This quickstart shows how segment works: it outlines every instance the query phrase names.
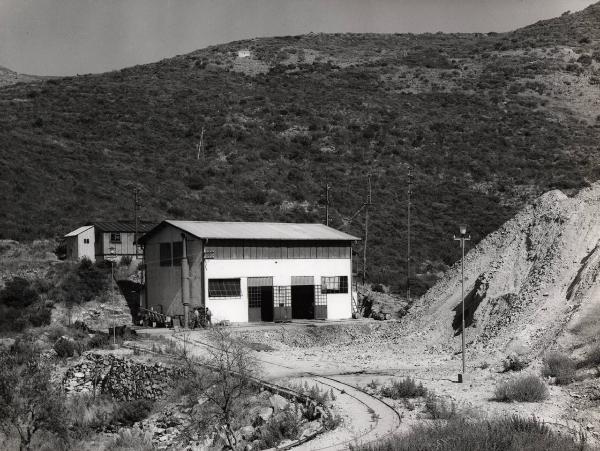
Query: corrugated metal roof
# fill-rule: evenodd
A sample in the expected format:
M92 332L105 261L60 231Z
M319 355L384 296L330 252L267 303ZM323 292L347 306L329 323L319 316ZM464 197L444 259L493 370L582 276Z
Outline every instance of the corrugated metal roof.
M102 232L135 232L135 222L95 222L91 224L98 230ZM151 230L158 225L157 223L139 222L138 225L138 233L145 233Z
M80 227L69 233L63 236L66 237L64 238L69 237L76 236L85 231L93 227L94 226L89 225L88 226L84 226Z
M361 239L321 224L279 223L253 222L221 222L187 221L168 220L163 222L169 224L200 238L211 239L252 239L275 240L337 240L352 241Z

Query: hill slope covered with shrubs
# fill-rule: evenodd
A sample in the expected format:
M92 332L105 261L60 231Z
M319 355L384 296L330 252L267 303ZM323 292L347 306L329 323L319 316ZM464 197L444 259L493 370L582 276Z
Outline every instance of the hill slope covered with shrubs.
M33 84L22 83L0 88L0 208L0 233L4 238L27 239L61 235L89 220L127 218L133 214L133 186L140 186L143 219L323 221L325 184L331 184L331 225L362 236L362 214L350 220L366 198L367 174L371 174L373 190L369 243L369 279L402 287L405 275L407 170L413 166L413 256L419 284L425 285L461 255L451 237L460 222L467 222L475 243L514 214L525 202L554 187L572 192L600 177L598 165L600 70L600 8L598 4L581 11L505 34L321 34L248 40L210 47L152 64L101 74L53 79ZM197 147L204 128L203 147L198 157ZM238 50L250 50L250 57L239 57Z

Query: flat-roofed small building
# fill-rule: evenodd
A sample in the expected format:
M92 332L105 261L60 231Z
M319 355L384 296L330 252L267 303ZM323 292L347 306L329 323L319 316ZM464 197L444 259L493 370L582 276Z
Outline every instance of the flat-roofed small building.
M143 246L146 269L145 306L171 316L184 315L183 301L187 298L189 307L206 306L211 309L213 321L227 320L234 322L276 321L294 319L343 319L352 317L352 245L358 238L321 224L179 221L165 220L139 240Z

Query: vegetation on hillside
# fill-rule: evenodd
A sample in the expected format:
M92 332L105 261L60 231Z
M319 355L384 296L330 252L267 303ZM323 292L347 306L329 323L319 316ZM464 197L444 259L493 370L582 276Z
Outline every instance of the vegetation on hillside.
M593 101L600 88L600 4L584 10L506 34L335 34L256 39L215 46L159 62L108 73L17 84L0 89L0 171L1 238L25 239L58 236L90 220L128 218L133 214L133 186L141 187L144 219L323 221L325 183L332 185L331 226L363 236L362 215L350 219L366 199L367 175L372 174L373 196L369 229L368 279L403 289L406 273L406 199L408 166L413 167L413 266L417 269L412 292L423 291L439 271L459 259L459 250L451 238L460 222L467 222L475 243L510 217L524 202L553 187L573 191L600 177L597 161L600 130ZM239 49L250 49L251 58L237 58ZM204 148L196 149L204 128Z

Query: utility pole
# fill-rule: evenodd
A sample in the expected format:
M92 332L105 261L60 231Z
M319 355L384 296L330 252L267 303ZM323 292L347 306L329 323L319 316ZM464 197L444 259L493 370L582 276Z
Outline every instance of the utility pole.
M455 241L460 241L462 250L461 269L461 285L462 307L462 326L461 330L462 344L462 373L458 377L458 382L461 383L463 382L463 377L466 372L466 361L465 330L465 308L464 301L465 303L464 290L464 265L465 245L465 241L469 241L471 238L469 234L468 238L466 235L467 227L466 225L460 225L460 237L453 236Z
M363 267L362 282L364 286L366 279L366 271L367 253L368 231L369 208L372 204L371 187L371 175L369 172L368 179L368 191L367 200L365 204L365 237L363 249Z
M136 186L134 189L134 214L135 226L134 237L135 255L136 261L138 258L138 222L139 218L138 217L138 209L140 205L138 196L139 194L139 188Z
M326 185L326 225L329 226L329 197L330 185L328 182Z
M408 187L407 220L407 283L407 302L410 303L411 296L410 277L410 270L411 248L411 205L412 183L412 169L413 168L409 167L408 172Z
M199 144L198 142L197 147L197 160L201 159L200 158L201 152L203 157L203 139L205 130L203 126L201 133Z

